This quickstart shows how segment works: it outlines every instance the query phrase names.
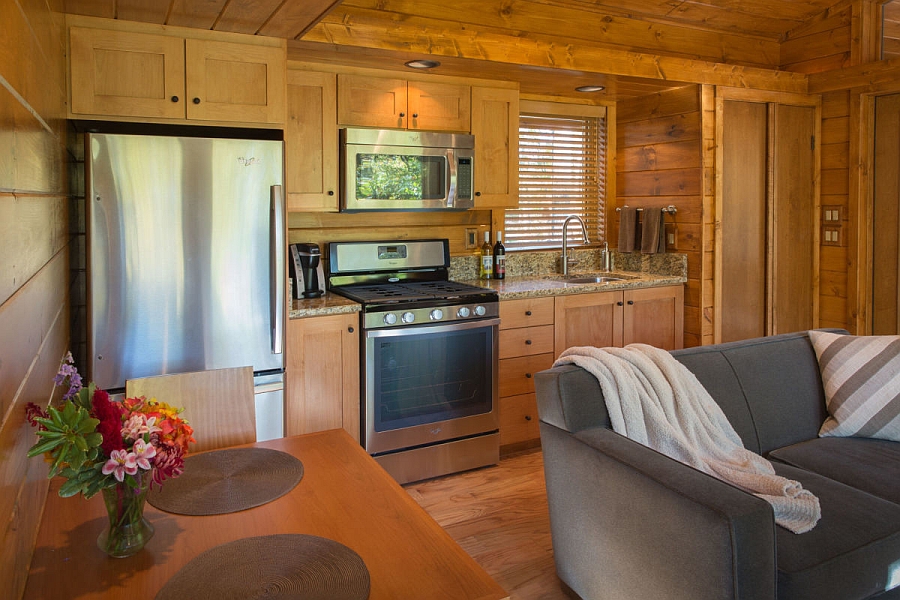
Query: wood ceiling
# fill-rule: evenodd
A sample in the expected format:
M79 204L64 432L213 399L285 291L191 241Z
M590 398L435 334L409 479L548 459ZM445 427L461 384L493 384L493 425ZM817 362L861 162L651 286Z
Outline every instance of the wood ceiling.
M787 73L773 83L770 71L779 66L780 44L793 30L849 4L848 0L557 0L435 0L65 0L67 13L279 37L289 39L289 57L396 70L405 60L430 56L443 64L434 72L519 81L523 93L575 97L577 85L600 84L608 89L593 98L621 100L700 81L725 85L747 85L766 79L765 89L800 90L800 78Z

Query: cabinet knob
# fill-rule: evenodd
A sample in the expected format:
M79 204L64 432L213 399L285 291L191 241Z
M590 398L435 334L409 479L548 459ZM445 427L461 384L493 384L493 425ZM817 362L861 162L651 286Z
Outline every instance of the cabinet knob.
M400 114L399 112L399 117L403 118L404 117L407 115L403 112L401 112Z
M532 316L532 311L528 310L526 312L525 310L525 315L528 316Z
M533 418L529 415L525 415L525 420L527 421L531 421L532 419Z
M532 344L532 340L528 339L529 340L525 340L525 344L527 345L531 345Z
M177 103L179 101L179 97L177 95L173 95L171 98L171 100L173 103Z
M528 378L532 378L532 374L530 373L525 373L525 377Z
M334 192L335 193L333 190L329 190L327 193L328 196L334 196Z
M193 102L196 106L196 104L200 104L201 101L199 97L195 97L194 99L193 97Z
M349 333L353 333L354 331L354 327L352 326L348 326L348 331Z
M633 305L634 303L634 301L632 300L630 300L628 301L627 302L628 305Z
M622 301L618 301L617 304L617 306L623 306L623 302Z
M475 191L475 196L478 197L482 196L481 195L481 192L477 191L476 193Z
M418 114L417 113L413 113L412 117L414 118L418 118Z

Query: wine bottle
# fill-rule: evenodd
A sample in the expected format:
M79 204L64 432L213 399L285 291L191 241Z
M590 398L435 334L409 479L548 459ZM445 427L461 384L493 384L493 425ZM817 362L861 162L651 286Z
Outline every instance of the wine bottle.
M498 231L496 235L496 242L493 248L493 274L495 279L505 279L505 262L506 258L505 253L505 248L502 243L502 232Z
M480 250L479 278L486 280L491 279L493 272L493 254L490 242L490 231L484 231L484 242Z

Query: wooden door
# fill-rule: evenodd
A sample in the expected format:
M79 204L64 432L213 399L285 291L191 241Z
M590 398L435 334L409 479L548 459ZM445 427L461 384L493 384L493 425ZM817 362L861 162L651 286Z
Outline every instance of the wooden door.
M339 74L337 79L338 107L338 121L340 125L405 129L407 125L407 81L401 79L379 78L345 74Z
M470 87L466 85L414 81L408 83L408 92L407 105L409 116L407 121L409 129L432 130L462 132L468 133L470 129Z
M876 335L900 335L900 319L897 312L900 307L900 244L900 94L875 98L875 109L876 114L874 172L872 306L872 333Z
M204 40L187 39L185 43L186 93L188 98L187 119L257 123L283 123L285 112L285 68L286 55L284 47L261 46Z
M565 349L575 346L593 346L597 347L622 346L623 338L623 312L624 302L622 292L603 292L560 296L555 297L555 335L554 352L557 357Z
M184 39L176 37L73 27L70 30L70 65L71 113L82 115L169 118L185 119L185 102Z
M638 343L646 344L667 350L683 349L683 318L684 314L683 285L629 290L624 291L623 344Z
M476 197L475 208L516 208L518 204L518 125L519 105L518 90L504 89L472 87L472 122L471 131L475 138L475 159L474 180Z
M816 283L818 279L815 258L815 225L818 221L816 189L815 108L775 104L769 110L773 116L770 157L772 174L770 222L769 307L770 320L768 334L774 334L805 330L815 327Z
M289 211L326 211L335 212L339 211L338 180L338 133L336 115L336 74L313 72L292 69L288 71L287 116L284 133L285 139L285 161L287 205Z
M358 441L360 432L359 357L358 314L353 313L289 320L287 328L287 353L285 415L286 436L297 435L336 428L343 428Z
M766 273L767 185L767 104L725 100L724 107L722 150L722 204L719 216L721 244L717 249L721 263L719 278L721 293L716 307L719 313L721 341L725 342L764 336L766 332Z

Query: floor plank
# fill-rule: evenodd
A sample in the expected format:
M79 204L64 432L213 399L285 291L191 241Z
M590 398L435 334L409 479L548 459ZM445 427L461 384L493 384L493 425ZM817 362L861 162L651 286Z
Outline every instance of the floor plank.
M499 465L406 485L406 490L510 595L511 600L570 600L563 590L556 574L553 558L541 451L536 450L503 458Z

